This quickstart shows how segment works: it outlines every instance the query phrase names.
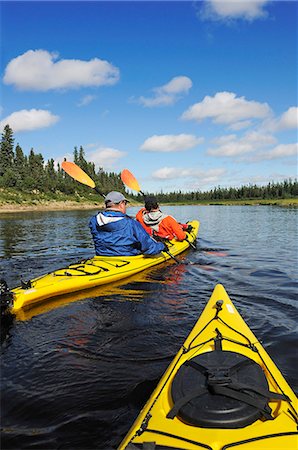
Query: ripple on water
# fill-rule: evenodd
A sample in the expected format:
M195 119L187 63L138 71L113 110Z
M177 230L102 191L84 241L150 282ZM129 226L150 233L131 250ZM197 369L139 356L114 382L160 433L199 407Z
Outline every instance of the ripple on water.
M180 257L182 263L178 265L173 261L146 272L146 276L130 278L117 287L116 292L106 288L72 302L69 296L60 305L54 302L51 308L25 321L15 321L7 326L7 337L2 346L1 359L3 395L2 400L2 449L115 449L125 434L199 316L217 283L222 283L241 314L295 390L298 388L296 368L297 318L297 211L267 207L221 207L185 206L180 208L167 207L166 211L182 222L195 218L201 221L198 251L191 250ZM11 286L19 284L20 276L29 279L91 255L93 250L87 227L90 211L67 212L37 213L18 216L11 214L0 222L2 240L0 246L1 269Z

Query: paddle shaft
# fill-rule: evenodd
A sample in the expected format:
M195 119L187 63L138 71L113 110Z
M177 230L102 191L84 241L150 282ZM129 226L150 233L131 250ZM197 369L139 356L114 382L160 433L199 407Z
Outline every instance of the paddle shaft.
M95 186L93 189L100 195L104 198L106 197L105 194L104 195L102 191L101 191Z
M194 250L196 250L196 247L194 243L193 245L192 241L191 243L188 238L184 239L187 241Z
M169 250L162 250L169 255L177 264L181 264L182 262L177 259Z

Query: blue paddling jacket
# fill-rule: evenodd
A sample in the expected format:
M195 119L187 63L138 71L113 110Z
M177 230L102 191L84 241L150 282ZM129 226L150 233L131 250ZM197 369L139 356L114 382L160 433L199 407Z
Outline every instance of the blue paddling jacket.
M94 242L96 255L109 256L134 256L142 253L150 255L160 253L165 248L163 243L155 241L144 229L140 223L119 211L105 211L97 214L90 219L89 225Z

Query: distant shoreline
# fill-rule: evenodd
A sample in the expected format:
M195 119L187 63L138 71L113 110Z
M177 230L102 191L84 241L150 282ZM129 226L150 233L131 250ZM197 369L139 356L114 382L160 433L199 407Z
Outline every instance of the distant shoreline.
M63 201L55 201L53 202L49 201L31 204L33 203L28 204L24 203L20 204L12 203L6 203L0 204L0 214L36 211L52 211L75 210L95 210L104 208L104 204L100 202L89 203L87 202ZM226 206L261 206L266 205L277 206L281 206L285 207L290 206L298 207L298 198L292 198L290 199L273 199L259 200L255 199L251 200L250 199L236 200L229 200L194 203L175 203L160 205L163 206L179 206L188 205L213 206L217 205ZM143 203L134 203L130 206L143 206Z
M22 205L14 204L4 204L0 205L0 213L12 213L36 211L59 211L66 210L99 209L103 208L103 204L80 203L69 201L64 202L60 201L58 202L50 202L34 204L20 204Z

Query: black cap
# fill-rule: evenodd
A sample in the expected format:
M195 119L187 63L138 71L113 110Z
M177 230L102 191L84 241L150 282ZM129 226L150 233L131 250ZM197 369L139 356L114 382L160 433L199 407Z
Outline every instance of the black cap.
M158 209L159 205L158 204L157 198L154 196L146 196L145 199L145 207L147 211L150 211L154 209Z

